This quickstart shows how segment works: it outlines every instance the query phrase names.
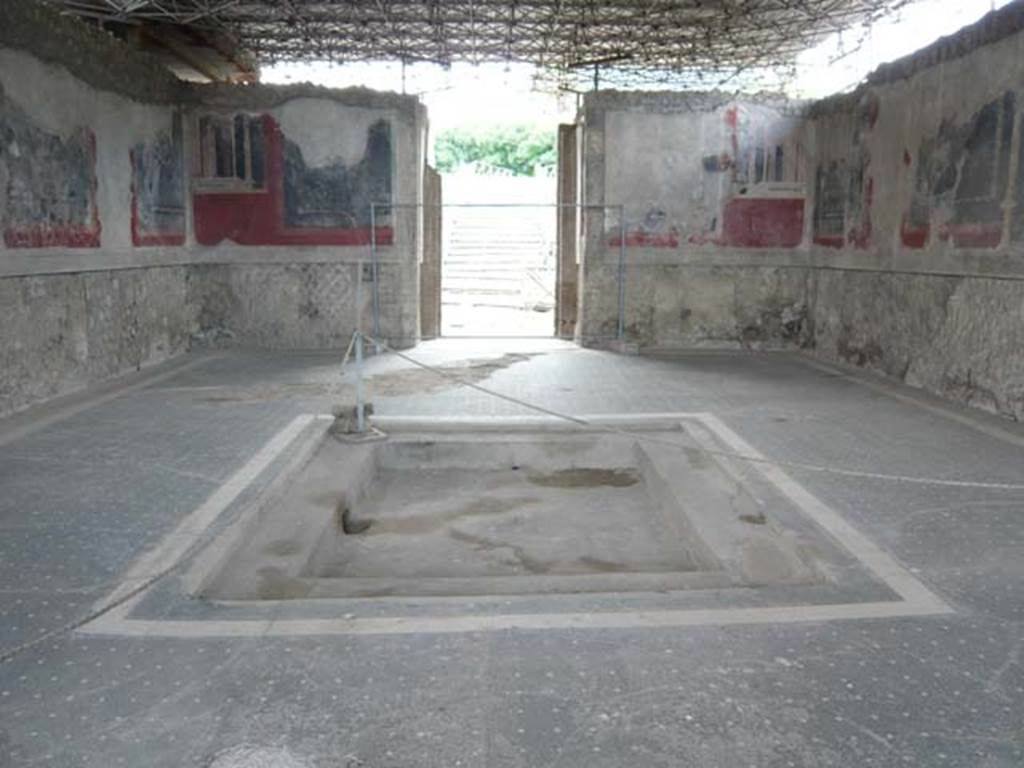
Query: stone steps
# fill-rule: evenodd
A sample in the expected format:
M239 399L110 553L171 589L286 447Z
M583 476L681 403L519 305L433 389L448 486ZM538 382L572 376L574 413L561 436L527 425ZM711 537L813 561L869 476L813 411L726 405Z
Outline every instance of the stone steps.
M508 208L450 209L446 211L444 225L445 239L442 266L443 303L450 306L469 307L488 307L519 310L552 306L554 301L545 285L554 285L554 214L552 209Z

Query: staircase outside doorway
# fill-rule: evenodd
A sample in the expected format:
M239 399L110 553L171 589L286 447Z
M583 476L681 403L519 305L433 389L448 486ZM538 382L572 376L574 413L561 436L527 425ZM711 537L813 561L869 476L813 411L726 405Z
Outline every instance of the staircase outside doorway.
M446 336L553 336L556 269L556 233L555 180L551 177L485 176L459 173L444 176L444 182L441 332Z

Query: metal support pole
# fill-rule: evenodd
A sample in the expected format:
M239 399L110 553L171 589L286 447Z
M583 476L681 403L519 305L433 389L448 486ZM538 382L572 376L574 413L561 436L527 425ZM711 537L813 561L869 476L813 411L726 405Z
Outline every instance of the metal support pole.
M380 320L379 264L376 233L376 203L370 202L370 233L371 259L373 282L372 290L373 316L373 330L375 349L375 354L380 355L382 351L379 340L381 336Z
M625 215L624 206L620 204L619 209L620 216L619 229L618 285L618 307L617 330L617 339L623 342L625 330L625 270L626 236Z
M361 434L365 432L365 410L363 390L363 350L362 321L363 312L362 301L363 261L361 257L356 263L356 289L355 293L356 315L356 324L354 334L354 338L356 365L356 404L357 432Z
M362 434L366 432L365 415L365 408L363 386L363 338L361 333L358 329L355 333L355 356L356 378L356 409L357 433Z

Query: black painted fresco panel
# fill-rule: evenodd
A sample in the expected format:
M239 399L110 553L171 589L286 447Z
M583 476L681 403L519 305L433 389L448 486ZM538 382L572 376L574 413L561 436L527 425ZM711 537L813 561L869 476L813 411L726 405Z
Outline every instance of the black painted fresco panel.
M59 135L35 124L25 111L8 97L0 86L0 218L5 244L9 247L99 247L100 225L96 206L95 141L93 133L86 126L71 127Z
M339 161L317 168L307 167L300 148L285 137L284 148L284 189L285 225L290 228L347 228L368 227L370 223L370 203L389 203L391 199L392 147L389 122L381 120L369 127L364 156L358 163L349 167ZM389 211L378 209L378 225Z
M132 237L135 245L183 244L185 231L185 191L182 119L180 113L174 113L170 132L162 132L150 141L137 143L131 154L133 175Z
M839 163L833 162L826 166L819 166L816 173L815 201L813 219L814 237L820 240L841 239L844 235L844 222L846 185L844 167Z

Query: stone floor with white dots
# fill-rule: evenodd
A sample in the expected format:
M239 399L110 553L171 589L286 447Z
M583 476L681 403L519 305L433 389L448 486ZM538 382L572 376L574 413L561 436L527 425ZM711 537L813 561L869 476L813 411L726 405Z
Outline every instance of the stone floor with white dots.
M353 395L353 372L327 353L222 352L198 354L0 422L0 656L11 656L0 665L0 766L244 766L405 768L435 766L964 766L987 768L1024 765L1024 491L1000 486L1024 482L1024 428L863 374L827 367L801 355L706 352L660 358L619 356L558 342L509 340L422 343L411 355L461 378L549 410L614 419L698 413L743 451L780 463L753 467L794 501L793 518L845 553L821 582L610 592L243 601L195 596L194 571L297 458L292 438ZM366 362L367 386L381 424L448 419L513 421L539 415L386 354ZM859 473L816 472L801 463Z

